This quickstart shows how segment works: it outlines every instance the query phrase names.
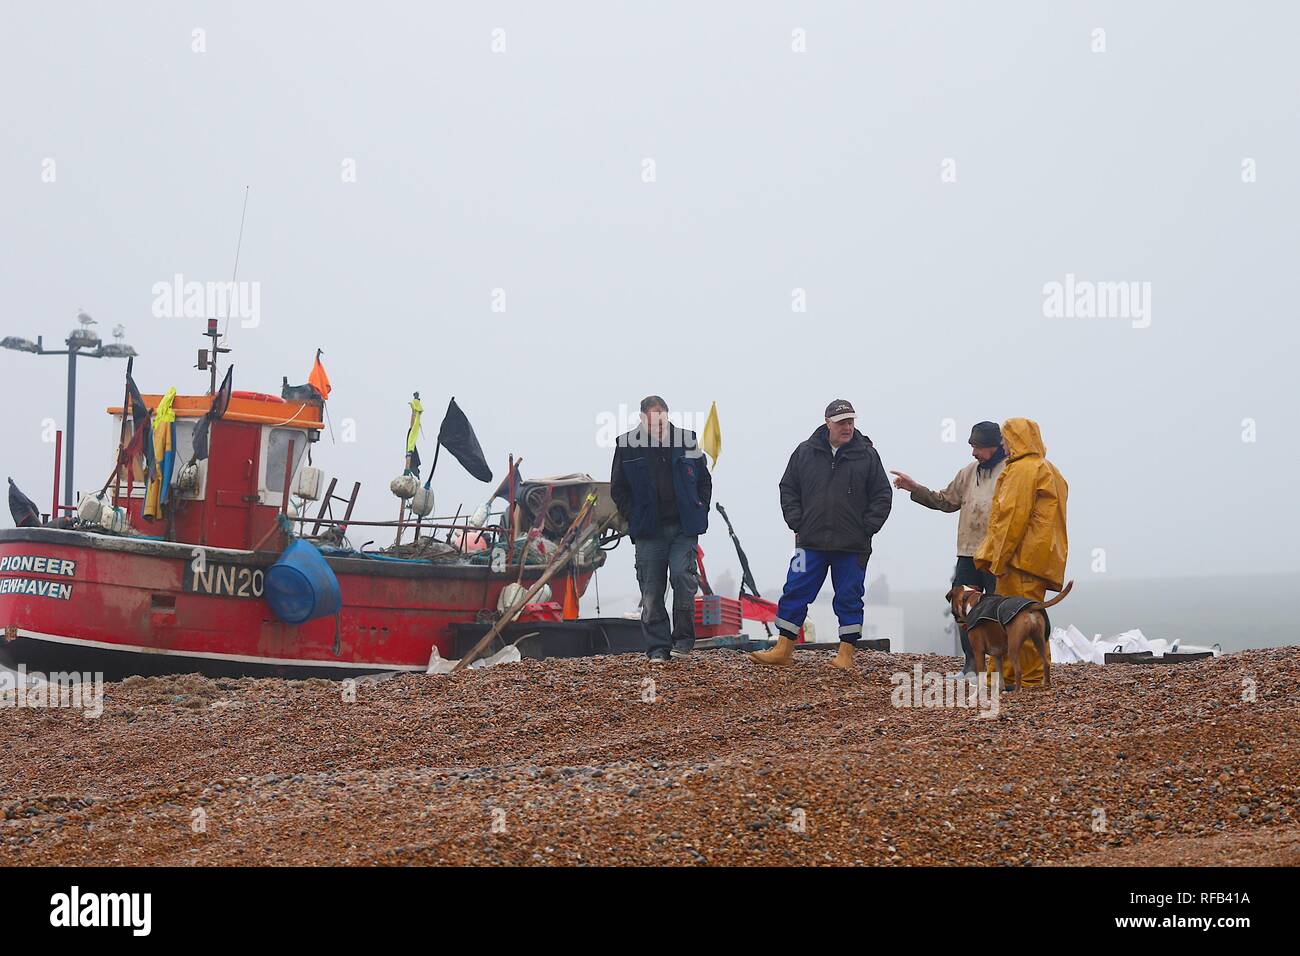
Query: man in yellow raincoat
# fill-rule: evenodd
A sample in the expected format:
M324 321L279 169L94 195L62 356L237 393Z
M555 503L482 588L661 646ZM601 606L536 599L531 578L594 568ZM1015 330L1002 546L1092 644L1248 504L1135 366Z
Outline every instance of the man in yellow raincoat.
M997 576L997 595L1023 597L1038 601L1045 600L1047 590L1059 591L1063 585L1068 549L1066 522L1067 482L1047 458L1037 422L1024 418L1007 419L1002 428L1003 443L1007 454L1006 465L996 485L986 534L974 557L976 567ZM1042 685L1044 665L1031 641L1024 642L1020 655L1024 685ZM1003 661L1004 681L1014 680L1014 664L1009 658Z

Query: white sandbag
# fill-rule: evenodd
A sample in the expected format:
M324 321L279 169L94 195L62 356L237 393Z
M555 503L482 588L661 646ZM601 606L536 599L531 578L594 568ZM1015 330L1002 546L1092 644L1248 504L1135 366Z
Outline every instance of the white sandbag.
M1147 651L1154 652L1151 642L1145 637L1140 629L1131 629L1113 637L1104 639L1098 643L1104 648L1104 653L1139 653Z
M1132 629L1114 636L1089 638L1072 625L1065 629L1053 628L1050 649L1053 663L1089 662L1099 664L1105 664L1105 655L1109 653L1120 653L1131 654L1148 652L1157 657L1170 653L1187 653L1210 652L1218 656L1222 653L1221 649L1213 647L1204 647L1182 644L1179 638L1171 642L1161 638L1147 639L1140 629Z
M88 527L96 527L112 533L123 533L128 529L129 524L125 510L114 506L107 494L83 497L78 505L78 517L81 523Z
M494 654L487 657L476 660L469 665L469 669L478 669L490 667L500 664L520 662L523 658L516 645L511 644Z
M78 518L83 525L98 526L102 512L105 510L105 504L100 498L93 496L86 496L78 504Z
M1084 635L1077 627L1070 625L1067 629L1053 628L1051 651L1053 663L1083 662L1100 664L1104 662L1104 653L1096 642ZM1058 649L1062 655L1058 659Z
M479 669L495 666L499 664L519 662L522 658L517 646L511 644L494 654L474 661L470 664L468 669ZM432 649L426 674L449 674L460 661L443 659L436 645Z
M430 675L437 674L445 674L450 673L459 660L451 660L443 659L436 644L432 649L426 673Z
M1069 638L1067 631L1054 627L1049 639L1049 649L1051 660L1054 665L1084 662L1085 660L1076 650Z
M517 602L526 592L528 589L521 584L512 582L503 589L498 598L497 607L497 612L503 612Z
M1194 654L1199 653L1209 653L1217 657L1222 656L1223 652L1221 646L1217 645L1208 646L1184 644L1181 639L1175 640L1166 653Z
M512 582L503 589L499 597L497 611L504 612L528 592L531 585L526 586L521 584ZM532 599L530 603L539 604L549 602L553 596L549 584L545 584Z

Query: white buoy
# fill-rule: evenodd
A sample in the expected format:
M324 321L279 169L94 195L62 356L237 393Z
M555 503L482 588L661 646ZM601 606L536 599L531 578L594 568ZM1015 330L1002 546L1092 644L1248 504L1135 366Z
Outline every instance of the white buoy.
M427 517L434 510L434 495L431 489L419 486L409 500L408 507L413 513L420 517Z
M404 500L408 500L412 498L420 487L418 479L414 476L405 474L394 479L390 484L390 491L399 498Z
M305 466L300 468L295 477L292 492L293 496L309 501L314 501L318 500L323 479L323 474L320 469L312 466Z

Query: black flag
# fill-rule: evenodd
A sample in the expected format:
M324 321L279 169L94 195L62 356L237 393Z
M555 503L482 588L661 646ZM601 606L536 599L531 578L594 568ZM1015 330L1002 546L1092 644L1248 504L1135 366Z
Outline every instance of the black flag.
M148 483L152 480L156 466L152 433L151 414L141 395L131 373L132 360L128 360L127 387L130 398L130 411L133 421L133 435L122 456L122 464L128 465L137 454L143 454L145 462L144 480Z
M492 472L487 463L478 440L468 419L452 397L439 430L438 442L455 457L469 473L479 480L486 482L491 480Z
M743 598L747 588L752 597L760 597L746 554L723 506L719 503L715 503L715 508L722 516L727 526L735 548L742 570L742 577L740 594Z
M17 487L12 478L9 478L9 507L16 527L38 527L40 523L40 515L38 507Z
M228 407L231 397L233 365L228 367L222 383L214 397L209 410L196 425L193 436L193 456L195 460L207 460L209 453L209 434L211 422L223 417Z

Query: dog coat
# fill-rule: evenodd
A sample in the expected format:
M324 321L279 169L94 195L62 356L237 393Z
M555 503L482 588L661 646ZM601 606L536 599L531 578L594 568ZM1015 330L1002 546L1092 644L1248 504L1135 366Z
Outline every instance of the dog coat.
M1023 597L987 595L973 606L967 617L967 627L973 627L986 620L993 620L1005 628L1021 612L1028 606L1038 602Z

